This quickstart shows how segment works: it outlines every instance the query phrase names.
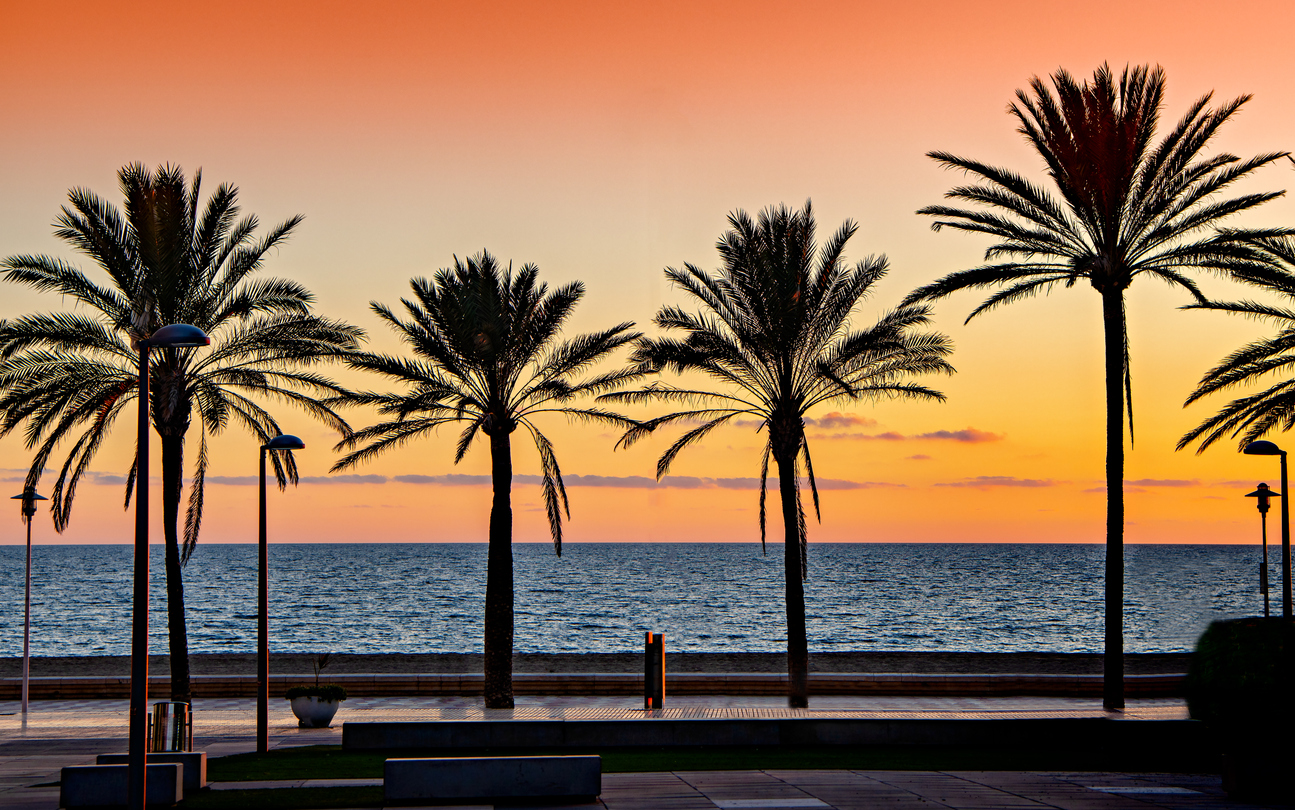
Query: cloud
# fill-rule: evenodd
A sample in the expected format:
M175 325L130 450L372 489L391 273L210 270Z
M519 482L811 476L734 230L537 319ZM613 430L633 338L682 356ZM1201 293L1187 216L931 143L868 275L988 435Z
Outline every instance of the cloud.
M979 443L999 441L1005 438L1005 434L997 434L969 427L964 429L955 431L941 430L920 434L914 438L918 439L939 440L951 440L966 443Z
M850 413L832 412L818 418L804 418L805 426L815 427L827 430L840 430L855 427L866 428L878 425L875 419Z
M808 437L815 440L872 440L895 441L902 441L908 438L902 434L891 431L878 434L840 433L828 434L820 434Z
M564 476L564 483L569 488L581 487L647 489L716 489L753 490L759 487L759 477L716 478L689 476L667 476L659 481L647 476L610 476L569 474ZM439 485L484 485L490 483L490 475L401 475L392 480L403 483ZM883 482L860 482L840 479L818 478L818 488L824 490L846 490L885 487L900 487L906 485ZM537 485L543 482L540 475L517 474L512 478L515 485ZM778 487L778 478L771 476L767 485L774 490ZM808 486L807 479L801 483Z
M906 457L906 460L923 461L932 460L932 456L924 454L917 454L910 456Z
M1155 479L1146 478L1134 480L1125 480L1125 486L1157 487L1170 487L1174 488L1198 486L1201 482L1196 479L1189 480L1177 479Z
M382 475L353 475L317 476L303 476L299 478L299 483L304 484L382 484L387 482L387 477ZM259 480L258 476L251 476L207 476L205 480L207 484L239 486L256 486Z
M1055 482L1050 479L1023 479L1012 476L977 476L957 482L935 483L934 486L949 487L967 487L974 488L997 487L1010 487L1037 488L1054 486Z
M1126 494L1132 493L1133 494L1145 493L1147 490L1141 487L1135 486L1130 486L1128 481L1123 490ZM1100 486L1082 490L1082 493L1097 493L1104 494L1108 491L1105 486Z

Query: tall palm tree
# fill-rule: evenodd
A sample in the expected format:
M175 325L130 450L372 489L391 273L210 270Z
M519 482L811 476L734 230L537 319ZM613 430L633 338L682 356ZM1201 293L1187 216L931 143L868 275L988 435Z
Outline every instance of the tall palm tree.
M886 313L872 326L856 330L849 324L856 307L888 270L885 257L870 257L850 268L843 257L845 246L858 227L848 220L820 250L815 243L815 221L810 203L800 212L781 206L763 211L755 222L741 210L729 216L730 228L717 243L723 267L713 276L691 264L665 270L668 279L702 304L696 315L675 306L662 307L654 322L664 330L682 332L682 338L640 339L631 358L651 371L698 372L722 385L721 389L682 388L656 383L641 389L603 395L602 400L637 403L661 402L696 406L651 419L629 429L617 445L628 446L660 427L679 421L702 420L671 445L657 462L657 478L664 477L678 453L741 414L755 417L767 435L762 461L759 517L762 545L765 540L765 497L770 456L776 464L784 530L784 554L790 707L808 706L808 658L803 583L807 575L807 535L799 481L802 468L808 478L817 516L819 501L803 417L814 407L832 402L888 397L944 400L943 394L909 380L916 375L954 372L945 359L952 349L945 335L916 331L930 320L927 306L904 306Z
M353 367L377 373L404 387L402 392L356 394L337 400L375 407L387 419L349 435L337 448L353 450L334 465L334 471L348 468L450 423L464 423L453 460L460 462L479 433L488 437L492 464L493 501L490 513L484 631L485 707L512 708L513 582L511 489L512 477L511 435L520 425L529 433L540 456L544 500L555 551L561 555L562 513L571 516L560 469L551 441L536 426L535 416L558 413L572 419L632 427L635 422L603 408L574 406L575 398L604 393L643 375L639 369L619 369L574 379L638 336L631 322L559 342L561 328L585 292L582 282L573 282L550 292L538 279L538 267L529 263L515 273L485 251L425 279L412 279L413 299L401 299L407 318L374 301L371 309L398 332L415 358L359 352L349 360Z
M124 213L86 189L73 190L56 223L56 236L98 265L108 278L97 281L62 259L33 255L12 256L0 263L4 280L67 297L81 309L20 317L0 327L0 437L23 425L27 446L35 450L27 481L34 486L51 454L65 441L72 442L52 492L53 524L60 533L70 522L76 489L117 419L137 397L137 342L165 324L185 323L197 326L213 337L210 349L165 349L156 354L150 369L151 419L162 446L163 515L173 700L189 700L190 690L182 570L198 539L203 509L209 437L220 433L232 420L263 443L282 431L263 401L290 403L342 433L350 429L321 399L345 392L314 367L358 348L359 328L310 314L313 295L298 282L260 276L267 253L283 244L302 218L292 217L257 240L257 218L239 217L236 187L222 184L199 211L201 172L188 184L180 167L161 167L155 172L133 163L118 173L125 202ZM195 415L201 425L183 535L178 530L186 434ZM298 477L291 453L271 455L280 488ZM126 485L126 506L130 504L136 470L133 464Z
M1162 68L1125 68L1118 81L1105 65L1082 84L1062 69L1051 77L1055 93L1037 76L1009 108L1021 133L1043 160L1056 194L1012 171L943 152L927 153L941 165L976 176L977 184L955 187L945 197L974 207L928 206L917 213L936 217L933 229L945 227L991 235L998 240L986 250L984 265L950 274L911 293L905 302L931 301L968 288L1000 288L972 312L967 320L1001 305L1086 281L1101 296L1105 345L1107 484L1104 705L1112 711L1123 708L1123 497L1125 396L1131 391L1124 293L1135 277L1146 276L1182 288L1198 300L1205 300L1187 270L1223 271L1254 259L1244 242L1214 230L1224 218L1256 206L1282 193L1253 193L1222 199L1218 195L1238 180L1286 154L1268 153L1244 161L1230 154L1202 155L1207 143L1250 97L1244 96L1216 108L1209 107L1211 93L1198 98L1164 139L1154 143L1166 79ZM1132 401L1126 408L1132 436Z
M1220 439L1239 437L1239 449L1275 430L1288 431L1295 426L1295 326L1295 239L1289 236L1269 236L1252 240L1252 244L1269 263L1275 272L1238 273L1237 277L1281 297L1284 304L1270 304L1252 301L1194 303L1183 308L1224 311L1272 322L1279 330L1274 337L1253 342L1235 351L1204 375L1184 404L1188 405L1216 392L1256 383L1270 375L1284 376L1264 390L1232 400L1218 412L1184 435L1176 447L1180 450L1198 441L1198 454Z

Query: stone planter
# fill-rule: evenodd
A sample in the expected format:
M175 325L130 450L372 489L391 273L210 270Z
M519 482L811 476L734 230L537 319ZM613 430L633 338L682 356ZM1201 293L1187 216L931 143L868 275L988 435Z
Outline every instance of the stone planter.
M302 696L289 699L293 713L299 721L299 727L306 728L328 728L339 707L337 700L325 699L315 696Z

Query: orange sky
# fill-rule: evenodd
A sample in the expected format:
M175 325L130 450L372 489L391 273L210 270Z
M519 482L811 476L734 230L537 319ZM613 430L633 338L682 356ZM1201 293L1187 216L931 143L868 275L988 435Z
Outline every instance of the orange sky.
M689 261L711 268L727 212L813 199L823 232L851 217L861 223L851 254L886 253L894 270L864 309L869 318L919 284L977 262L986 243L963 233L935 233L912 211L936 201L955 180L923 155L940 148L1037 173L1004 110L1015 89L1061 65L1083 76L1099 64L1160 63L1169 72L1168 121L1201 92L1256 95L1217 143L1240 155L1295 147L1295 107L1285 3L1120 3L786 3L256 3L5 4L0 11L0 254L39 252L68 256L49 226L73 185L115 198L115 171L128 161L175 162L241 188L245 207L269 224L301 212L307 221L269 267L318 291L321 312L361 323L383 350L396 346L367 310L368 300L396 301L410 279L484 247L506 260L536 262L550 283L582 278L590 290L572 328L589 329L630 318L644 325L662 303L683 300L663 282L662 267ZM957 377L937 382L950 402L841 405L823 409L851 415L810 431L818 474L856 487L824 491L824 524L811 528L811 540L1101 541L1103 509L1100 327L1097 295L1079 288L961 324L978 298L962 294L938 305L939 327L955 338ZM1179 406L1197 378L1228 351L1265 333L1262 326L1213 314L1175 311L1183 296L1152 286L1129 295L1138 440L1129 455L1128 539L1133 542L1254 542L1254 506L1239 496L1276 475L1275 464L1218 447L1201 456L1172 452L1175 439L1218 405ZM449 432L355 471L371 482L309 483L272 500L272 538L279 540L483 540L489 495L480 484L406 483L396 477L486 474L484 446L455 468ZM571 540L755 540L755 491L712 481L758 474L757 436L733 428L679 459L683 486L572 486ZM104 483L83 486L66 542L125 542L131 530L118 485L133 439L122 429L97 462ZM558 424L552 428L565 472L580 476L650 476L661 441L614 454L610 434ZM254 539L254 486L212 484L203 540L233 542ZM290 413L281 420L310 444L300 457L306 475L322 478L335 457L326 431ZM217 443L212 475L237 479L255 471L255 443L232 431ZM522 483L516 490L517 539L546 539L537 487ZM0 290L0 318L59 307L58 300L9 286ZM12 480L30 456L14 436L0 442L0 478ZM1246 220L1254 225L1295 223L1295 199L1281 199ZM1256 188L1286 188L1295 175L1276 167L1261 174ZM517 472L537 473L533 451L520 448ZM19 541L15 519L0 542Z

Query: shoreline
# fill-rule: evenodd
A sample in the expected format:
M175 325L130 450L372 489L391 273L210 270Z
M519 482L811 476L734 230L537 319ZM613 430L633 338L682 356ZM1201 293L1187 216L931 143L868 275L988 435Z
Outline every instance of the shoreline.
M1006 653L850 651L810 653L810 672L831 673L989 675L993 674L1050 675L1101 675L1103 655L1095 653L1010 652ZM477 674L483 672L481 653L365 654L336 653L322 676L369 674ZM520 653L513 656L514 673L642 673L642 653ZM782 653L666 653L666 672L706 674L735 673L786 673L786 656ZM32 657L31 677L124 677L130 674L130 656ZM193 675L244 675L255 673L256 653L202 653L189 656ZM1125 672L1130 675L1180 674L1187 672L1191 653L1125 653ZM272 653L270 660L271 674L294 675L312 674L313 653ZM21 657L0 657L0 678L21 678ZM150 676L170 675L169 658L164 655L150 656Z

